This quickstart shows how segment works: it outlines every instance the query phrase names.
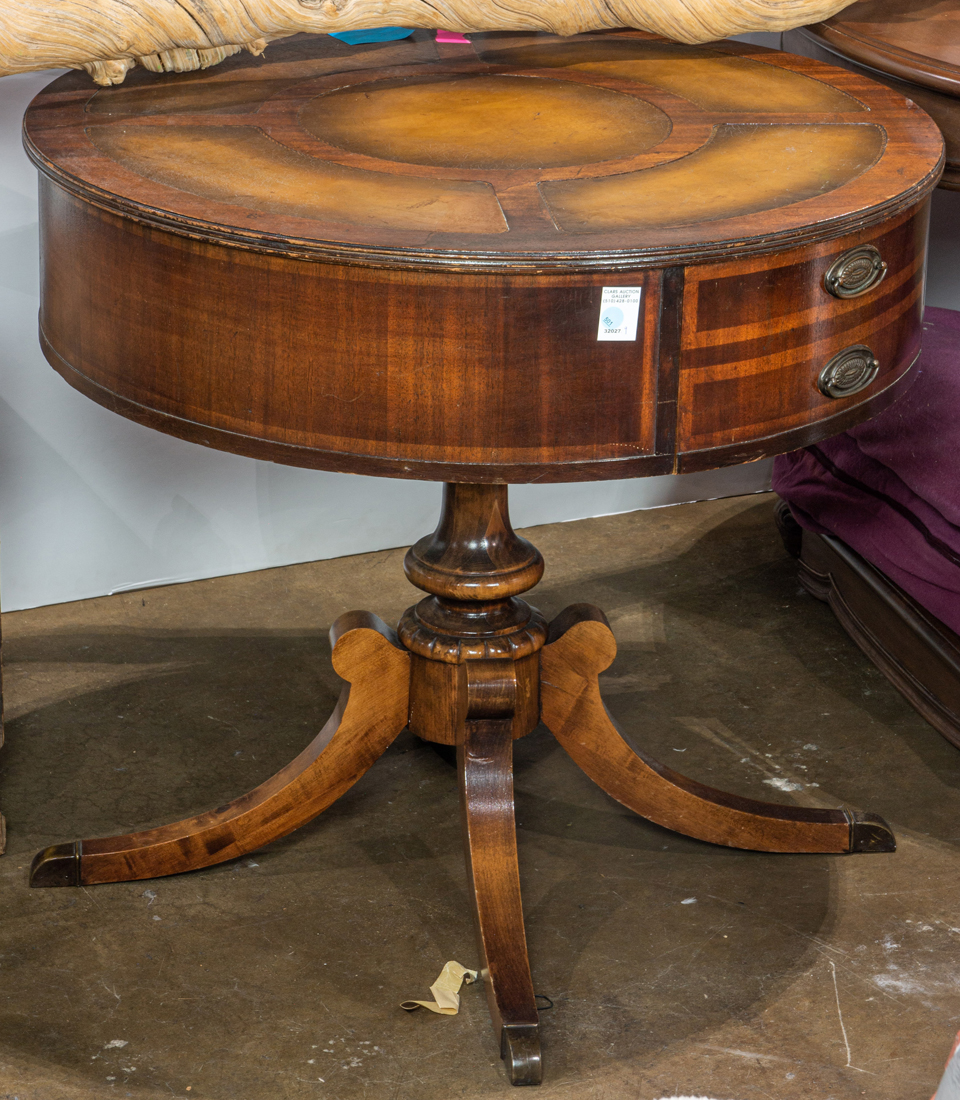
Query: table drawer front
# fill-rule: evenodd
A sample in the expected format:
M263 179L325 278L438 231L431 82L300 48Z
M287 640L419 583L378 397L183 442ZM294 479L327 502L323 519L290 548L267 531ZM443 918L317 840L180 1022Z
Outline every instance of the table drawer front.
M689 268L684 293L677 445L681 453L742 445L817 424L877 395L910 368L919 351L927 216L927 204L883 227L816 246L749 261ZM866 245L876 249L887 268L866 290L849 298L830 293L824 279L839 259ZM853 378L856 347L876 358L877 368ZM828 376L836 377L840 368L845 385L828 385ZM847 351L847 363L836 362Z

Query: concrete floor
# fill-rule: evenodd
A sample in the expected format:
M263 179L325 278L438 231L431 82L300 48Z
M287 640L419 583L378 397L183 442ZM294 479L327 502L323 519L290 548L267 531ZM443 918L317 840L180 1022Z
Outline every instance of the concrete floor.
M325 632L339 612L361 606L392 622L417 595L403 578L398 550L10 614L3 618L8 726L0 773L10 844L0 863L0 1100L167 1100L468 1100L509 1095L479 987L466 988L459 1017L405 1014L397 1002L424 995L445 960L476 961L462 862L455 772L428 747L405 734L355 788L310 826L247 859L171 879L79 889L28 890L25 875L34 850L57 841L127 831L215 806L271 775L310 739L337 697ZM960 754L919 718L848 640L826 607L802 594L772 526L772 496L721 501L538 528L531 534L547 558L547 574L533 601L551 616L570 602L591 601L607 609L621 652L604 681L608 705L631 736L681 771L748 796L874 809L893 823L901 843L896 855L775 856L718 849L662 830L633 816L595 789L542 729L518 743L516 783L522 877L535 988L555 1001L543 1015L545 1080L539 1095L574 1100L645 1100L688 1093L726 1100L929 1100L960 1022Z

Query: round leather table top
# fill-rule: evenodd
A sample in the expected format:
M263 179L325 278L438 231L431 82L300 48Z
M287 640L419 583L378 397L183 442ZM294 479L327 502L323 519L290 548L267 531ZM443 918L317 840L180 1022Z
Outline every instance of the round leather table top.
M834 434L892 401L909 380L919 349L928 201L941 167L942 138L928 116L904 97L861 76L808 59L736 43L690 48L634 31L586 35L484 34L462 44L438 44L428 31L406 40L353 48L324 35L272 43L264 58L238 56L207 72L176 75L137 71L124 86L96 90L84 73L59 77L33 102L25 120L27 146L41 170L41 343L50 362L71 384L106 406L165 432L240 453L311 467L451 481L571 481L660 474L751 460Z
M712 48L675 45L638 32L587 35L571 40L536 34L477 34L469 45L443 45L421 31L413 39L354 49L325 36L274 43L262 59L235 58L208 72L168 77L138 71L121 87L97 90L80 74L60 78L33 104L26 118L27 146L43 170L69 190L128 217L237 244L353 255L360 261L442 264L543 269L573 256L578 268L726 254L735 241L762 247L861 224L866 212L878 220L927 184L940 158L940 139L924 116L887 90L805 59L729 42Z

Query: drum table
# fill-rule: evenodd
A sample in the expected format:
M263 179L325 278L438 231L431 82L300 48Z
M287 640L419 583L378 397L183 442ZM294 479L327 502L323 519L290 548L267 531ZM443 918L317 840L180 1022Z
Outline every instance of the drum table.
M711 789L648 758L625 741L601 704L597 676L614 658L615 642L601 610L574 604L550 624L520 597L542 576L541 555L509 526L506 484L619 478L721 467L796 448L837 432L888 405L909 382L919 348L928 199L941 171L942 139L927 115L892 90L820 62L733 43L690 49L636 31L557 37L522 33L475 35L469 44L439 44L423 31L406 40L353 49L328 37L298 37L270 46L265 59L235 58L208 73L164 76L138 71L122 87L97 91L81 73L61 77L33 102L25 119L27 148L41 171L43 265L41 335L46 357L70 384L105 406L158 430L236 453L313 468L446 482L440 526L407 553L405 572L428 595L402 617L396 633L368 612L346 613L332 627L334 667L347 684L333 716L311 745L276 776L230 804L186 821L133 834L57 845L35 859L33 886L84 885L173 874L225 861L278 838L313 818L356 782L405 726L425 740L457 748L468 865L491 1015L513 1084L540 1081L538 1017L524 939L512 797L512 742L543 721L580 767L616 800L660 825L717 844L775 852L892 851L894 838L876 815L760 803Z

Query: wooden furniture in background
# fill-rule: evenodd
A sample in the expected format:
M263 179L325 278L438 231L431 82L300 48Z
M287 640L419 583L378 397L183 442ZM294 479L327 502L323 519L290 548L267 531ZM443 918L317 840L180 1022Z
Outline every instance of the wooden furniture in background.
M960 4L938 0L859 0L839 14L823 22L785 32L781 41L785 50L846 68L888 84L918 104L936 120L946 140L946 164L940 186L953 190L960 190Z
M810 594L829 604L843 628L890 682L937 731L960 749L960 637L838 537L803 530L792 516L787 503L779 501L775 517L787 551L799 560L799 581Z
M425 740L458 747L467 857L491 1012L513 1083L540 1081L539 1032L523 929L512 799L512 742L543 720L575 760L605 791L653 821L710 842L768 851L891 851L891 831L875 815L755 802L710 789L651 760L624 739L601 704L597 676L613 659L616 644L600 610L576 604L550 625L520 597L540 580L543 558L509 526L506 483L593 480L702 469L764 457L830 436L889 404L908 383L918 353L928 199L941 171L942 139L925 114L888 89L814 61L737 44L692 49L628 31L563 40L546 35L490 34L462 44L436 44L429 35L350 52L332 39L287 41L262 61L237 56L212 73L172 78L137 72L123 88L95 91L78 75L59 78L29 108L26 144L41 173L43 272L41 338L47 358L70 384L107 407L164 432L242 454L321 469L446 481L440 526L407 553L406 575L428 595L392 630L363 612L334 624L334 666L348 684L331 721L299 758L267 783L225 807L167 827L48 848L33 864L33 885L62 886L150 877L215 864L290 832L349 788L405 724ZM635 339L597 339L628 324L600 308L605 287L641 293Z

